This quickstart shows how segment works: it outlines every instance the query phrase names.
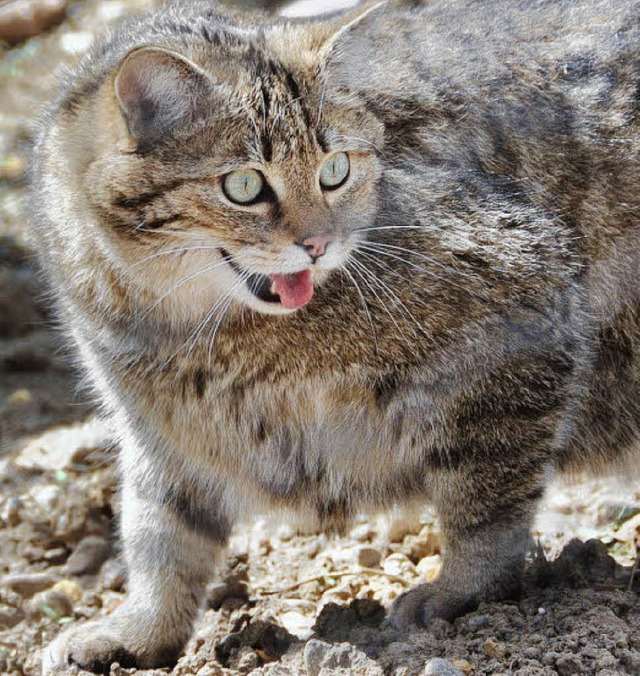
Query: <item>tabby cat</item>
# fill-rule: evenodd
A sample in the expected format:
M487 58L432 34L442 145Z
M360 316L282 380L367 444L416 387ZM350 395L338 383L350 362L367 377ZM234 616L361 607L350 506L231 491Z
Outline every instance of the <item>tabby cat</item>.
M533 513L553 472L633 461L640 424L640 133L640 4L635 0L450 0L381 2L317 21L227 15L212 2L181 0L128 22L91 50L66 80L43 125L33 164L32 233L57 299L61 319L119 440L122 483L122 538L129 577L127 600L110 616L68 630L44 652L45 673L73 664L103 672L113 662L147 668L175 662L189 637L210 573L235 523L267 509L291 508L327 527L344 525L355 512L428 499L439 509L446 547L442 576L401 596L391 609L390 620L400 629L462 614L482 600L517 595Z

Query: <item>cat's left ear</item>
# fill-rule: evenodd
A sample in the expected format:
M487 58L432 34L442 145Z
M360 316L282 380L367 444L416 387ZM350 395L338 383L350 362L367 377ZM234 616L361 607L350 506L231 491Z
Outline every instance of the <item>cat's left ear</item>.
M155 47L142 47L131 51L122 61L117 72L114 83L116 96L125 119L129 133L137 148L150 147L168 136L178 127L194 119L197 112L212 84L208 76L201 68L185 57L172 51Z

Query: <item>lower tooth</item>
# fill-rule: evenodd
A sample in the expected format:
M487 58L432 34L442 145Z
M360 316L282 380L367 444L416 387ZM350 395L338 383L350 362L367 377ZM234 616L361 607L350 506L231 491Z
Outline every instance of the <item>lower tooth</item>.
M270 287L270 292L272 295L276 295L275 286L276 288L275 282L272 282L271 286Z

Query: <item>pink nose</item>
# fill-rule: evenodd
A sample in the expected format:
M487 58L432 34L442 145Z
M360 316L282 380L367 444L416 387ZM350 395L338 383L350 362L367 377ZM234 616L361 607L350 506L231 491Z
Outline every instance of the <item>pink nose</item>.
M312 258L315 259L324 255L328 246L332 241L331 236L312 236L303 240L302 244Z

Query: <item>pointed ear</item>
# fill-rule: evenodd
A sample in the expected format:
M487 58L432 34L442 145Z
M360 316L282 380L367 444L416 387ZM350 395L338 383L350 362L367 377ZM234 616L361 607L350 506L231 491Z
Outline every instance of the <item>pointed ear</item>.
M149 147L172 133L178 125L186 123L194 119L199 104L211 87L209 76L198 66L186 58L172 51L153 47L142 47L132 51L122 61L115 78L115 92L130 133L137 147Z
M388 3L383 1L365 7L365 10L359 9L355 16L352 12L348 21L340 26L326 41L323 45L320 52L320 63L324 65L328 62L339 58L348 43L352 40L358 38L360 33L366 33L367 27L369 23L377 18L383 7Z

